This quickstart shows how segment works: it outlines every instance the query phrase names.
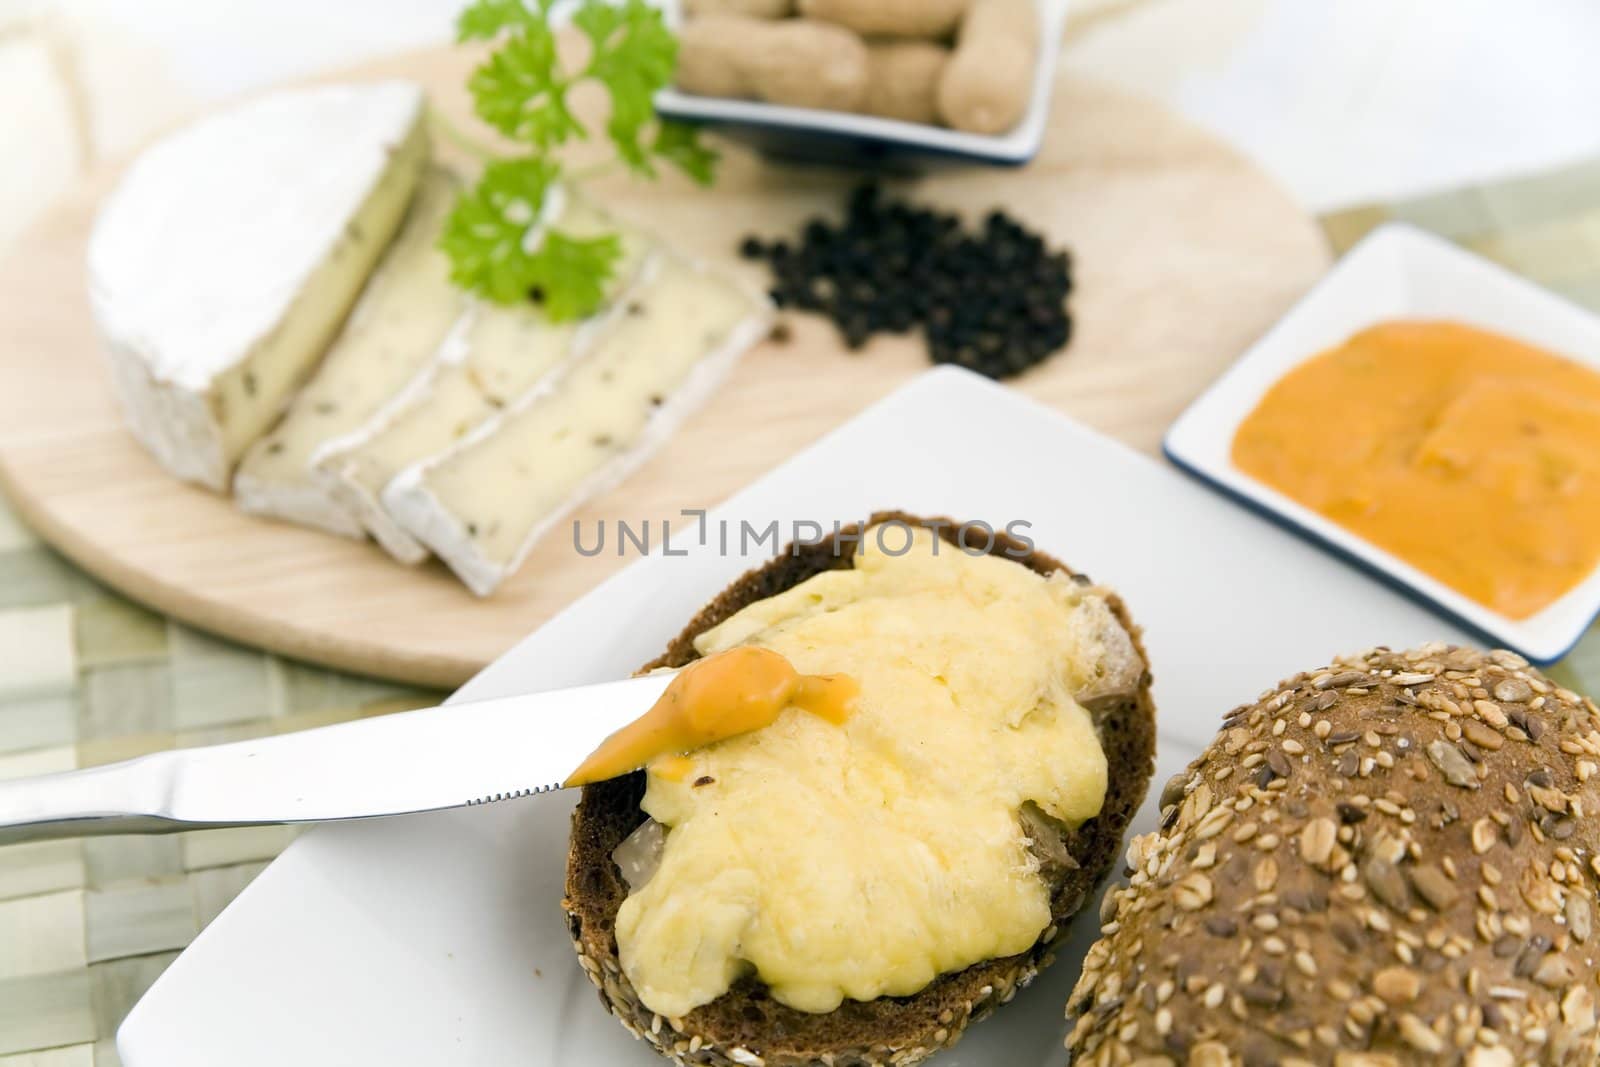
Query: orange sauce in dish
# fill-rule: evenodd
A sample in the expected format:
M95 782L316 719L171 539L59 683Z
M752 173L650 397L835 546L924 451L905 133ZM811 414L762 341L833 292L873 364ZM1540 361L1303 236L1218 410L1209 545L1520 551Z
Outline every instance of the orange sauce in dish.
M1564 595L1600 565L1600 374L1551 352L1485 330L1445 321L1396 321L1377 324L1293 369L1272 387L1235 433L1231 456L1236 467L1490 609L1514 620L1531 617Z
M795 707L835 723L843 723L853 710L859 691L856 681L845 675L801 675L783 655L763 647L736 647L698 660L683 668L647 713L607 738L563 784L570 787L616 777L647 765L670 777L681 778L692 764L680 754L772 724L785 709Z

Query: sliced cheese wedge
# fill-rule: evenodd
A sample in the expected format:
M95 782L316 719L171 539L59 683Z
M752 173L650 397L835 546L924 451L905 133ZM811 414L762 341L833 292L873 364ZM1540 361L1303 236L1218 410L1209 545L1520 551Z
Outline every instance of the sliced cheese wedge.
M238 458L274 421L325 350L402 217L428 153L422 89L411 82L383 82L277 92L187 127L154 145L137 159L101 211L88 244L88 280L93 314L106 343L117 391L135 436L175 475L223 490Z
M330 491L380 545L401 561L414 564L427 557L427 549L392 518L381 502L382 489L405 467L440 453L518 399L589 342L609 314L605 311L581 323L551 323L535 305L512 308L480 303L465 314L416 388L408 390L404 402L387 408L318 459L319 473ZM578 236L619 232L623 250L609 288L612 305L635 284L654 246L643 234L625 227L583 200L567 195L555 209L561 231Z
M411 534L439 555L476 594L487 595L518 568L537 539L584 500L620 482L643 461L710 395L741 353L769 330L769 313L765 302L726 280L675 257L659 257L652 278L621 307L610 328L552 380L477 429L443 455L406 468L383 490L383 504Z
M467 307L467 296L449 280L450 262L438 246L439 235L459 193L460 179L443 168L433 166L425 176L398 236L385 254L341 332L280 423L248 448L232 485L240 508L250 513L279 518L351 537L365 536L358 514L332 491L317 466L322 457L337 452L346 441L387 410L399 410L420 390L441 346Z

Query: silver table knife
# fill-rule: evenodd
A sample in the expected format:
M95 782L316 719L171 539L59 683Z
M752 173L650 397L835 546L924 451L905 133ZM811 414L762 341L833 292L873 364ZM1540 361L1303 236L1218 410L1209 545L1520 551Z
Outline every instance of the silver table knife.
M74 835L165 832L212 827L360 819L483 804L555 790L608 735L646 712L676 672L663 671L622 681L404 712L257 740L156 753L120 763L0 783L0 844Z

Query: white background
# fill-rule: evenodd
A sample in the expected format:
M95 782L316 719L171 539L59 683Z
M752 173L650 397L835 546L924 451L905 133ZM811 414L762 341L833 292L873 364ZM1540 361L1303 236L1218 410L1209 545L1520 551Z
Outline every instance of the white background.
M1527 170L1600 151L1600 61L1600 3L1592 0L1082 0L1071 7L1073 25L1064 61L1081 70L1156 94L1256 157L1313 210ZM9 162L20 148L34 163L0 168L0 198L25 186L32 195L59 175L61 100L36 88L42 51L79 80L76 104L87 123L80 149L121 151L188 107L304 73L399 49L447 40L458 0L0 0L0 143Z

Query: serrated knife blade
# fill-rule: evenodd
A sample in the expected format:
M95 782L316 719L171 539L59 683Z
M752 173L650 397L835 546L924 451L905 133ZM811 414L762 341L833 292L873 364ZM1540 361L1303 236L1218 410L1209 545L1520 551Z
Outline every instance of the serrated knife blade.
M608 735L647 711L676 672L661 671L626 680L397 713L267 738L156 753L120 763L0 783L0 844L75 835L173 831L209 827L363 819L484 804L561 789L564 780Z

